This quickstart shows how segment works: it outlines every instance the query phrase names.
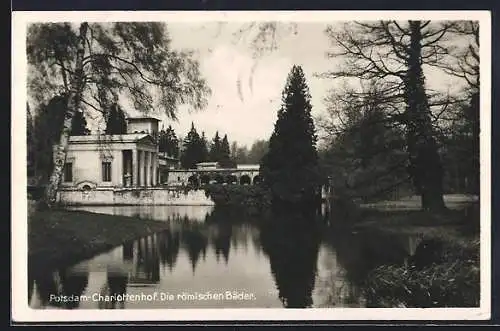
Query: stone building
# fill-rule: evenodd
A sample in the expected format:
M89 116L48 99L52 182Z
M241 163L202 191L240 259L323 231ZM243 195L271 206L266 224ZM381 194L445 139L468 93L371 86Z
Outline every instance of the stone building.
M147 117L145 118L134 118L128 119L127 134L113 135L98 134L82 136L71 136L69 140L67 155L61 184L61 188L69 188L90 189L98 187L149 187L159 185L159 163L157 138L158 130L158 119Z

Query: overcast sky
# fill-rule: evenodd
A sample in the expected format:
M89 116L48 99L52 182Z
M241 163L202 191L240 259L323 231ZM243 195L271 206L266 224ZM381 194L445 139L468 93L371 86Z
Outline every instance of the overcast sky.
M240 145L249 146L258 139L268 139L272 133L280 104L281 94L285 86L287 76L293 65L300 65L304 71L312 99L312 114L315 119L325 113L324 98L328 95L328 91L342 82L318 78L314 75L335 69L344 59L327 59L326 52L332 50L331 42L324 32L329 24L344 24L340 22L298 22L294 24L284 22L278 23L275 40L277 48L258 57L254 57L255 49L250 45L258 33L257 22L254 28L242 33L238 33L241 29L250 26L251 22L232 21L228 22L189 22L167 23L167 28L172 41L171 48L178 50L192 50L200 65L200 71L212 91L205 109L195 112L187 105L180 105L177 122L163 117L160 126L172 125L178 136L183 137L187 134L193 121L199 132L203 131L208 139L212 139L217 130L221 136L227 133L230 143L235 141ZM445 91L457 86L456 82L439 72L432 72L424 68L427 87L437 90ZM123 107L130 116L142 116L126 101ZM102 120L95 121L88 117L89 126L93 131L104 124Z
M332 81L314 77L314 73L324 72L335 67L334 60L326 58L325 54L331 47L330 42L324 33L327 24L315 23L298 23L294 31L291 24L282 24L278 30L276 50L256 60L249 42L255 35L237 34L238 30L242 27L241 23L180 23L168 24L168 30L172 39L172 47L176 49L193 49L199 61L201 72L206 79L212 91L207 108L194 114L187 106L181 106L177 122L167 119L162 123L166 128L170 123L178 135L185 136L193 121L198 131L204 131L207 137L211 139L217 130L222 134L227 133L230 142L235 141L240 145L245 144L249 146L257 139L268 139L272 132L281 96L289 71L294 64L301 65L305 73L312 98L313 114L314 118L324 113L323 99L333 86ZM454 83L439 73L427 72L427 84L434 88L446 90Z
M204 131L207 137L211 139L217 130L222 134L227 133L230 142L235 141L240 145L245 144L249 146L257 139L268 139L272 132L281 96L289 71L294 64L301 65L305 73L312 97L313 114L320 114L323 108L322 101L330 86L328 81L312 77L314 73L326 70L332 62L324 57L329 42L323 32L326 26L322 24L299 24L296 35L290 30L292 26L288 24L281 25L279 31L283 37L278 36L278 49L257 59L253 58L254 50L247 41L254 37L250 34L235 34L241 27L241 23L229 23L225 24L213 23L196 24L177 23L167 25L172 39L172 47L176 49L193 49L199 61L201 71L212 91L206 109L193 113L188 106L181 106L177 122L166 119L162 124L166 126L172 125L178 135L185 136L193 121L199 132Z

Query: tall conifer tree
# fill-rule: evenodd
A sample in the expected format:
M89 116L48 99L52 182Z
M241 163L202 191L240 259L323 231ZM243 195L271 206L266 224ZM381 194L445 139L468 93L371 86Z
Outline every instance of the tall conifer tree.
M210 161L215 162L219 162L221 157L221 142L220 137L218 131L217 131L213 139L211 146L209 155Z
M286 85L282 95L282 105L278 112L278 118L273 132L269 142L269 150L262 160L261 165L261 171L265 184L271 191L274 200L284 202L306 202L313 201L316 197L320 182L316 144L317 139L311 113L310 95L303 71L300 66L295 65L289 74Z
M110 109L106 121L106 131L105 129L106 134L125 134L127 131L127 124L125 115L123 111L119 105L113 104Z

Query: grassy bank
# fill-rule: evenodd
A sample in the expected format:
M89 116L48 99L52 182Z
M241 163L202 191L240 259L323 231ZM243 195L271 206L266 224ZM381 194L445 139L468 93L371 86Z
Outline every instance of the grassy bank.
M148 220L139 220L133 217L97 214L88 212L78 211L52 210L48 211L38 211L32 214L28 221L28 254L30 266L34 270L49 270L76 262L112 248L130 240L165 229L168 225L163 222Z
M404 265L382 265L371 271L363 284L366 296L379 307L475 307L479 305L480 283L479 257L480 253L479 234L480 217L478 201L454 206L446 210L435 212L422 211L409 205L401 209L401 203L394 205L380 204L384 207L371 206L367 208L360 208L352 213L357 217L350 220L350 228L355 231L379 231L395 234L419 236L421 240L414 254Z

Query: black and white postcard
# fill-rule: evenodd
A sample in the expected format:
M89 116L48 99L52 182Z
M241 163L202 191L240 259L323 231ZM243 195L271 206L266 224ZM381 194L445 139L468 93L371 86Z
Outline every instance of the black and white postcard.
M490 318L490 166L491 20L487 11L380 12L376 11L172 12L168 11L76 12L13 12L12 197L12 288L13 320L22 321L375 320L481 320Z

